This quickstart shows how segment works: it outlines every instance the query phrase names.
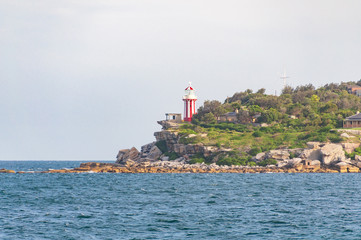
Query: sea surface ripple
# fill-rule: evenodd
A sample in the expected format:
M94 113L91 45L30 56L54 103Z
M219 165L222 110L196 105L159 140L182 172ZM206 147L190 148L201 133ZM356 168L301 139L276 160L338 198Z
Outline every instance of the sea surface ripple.
M0 174L0 239L221 239L361 239L361 174L182 174L61 174L49 174L31 173L29 174ZM79 166L79 162L8 162L0 161L0 168L8 168L18 170L30 170Z

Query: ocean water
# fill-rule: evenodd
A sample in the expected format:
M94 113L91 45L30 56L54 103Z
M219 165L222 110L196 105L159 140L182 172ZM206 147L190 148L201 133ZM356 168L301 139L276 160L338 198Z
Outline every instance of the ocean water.
M183 174L52 174L29 173L31 174L0 174L0 239L177 239L361 239L361 174ZM78 166L80 162L8 162L0 161L0 168L19 170L39 170Z

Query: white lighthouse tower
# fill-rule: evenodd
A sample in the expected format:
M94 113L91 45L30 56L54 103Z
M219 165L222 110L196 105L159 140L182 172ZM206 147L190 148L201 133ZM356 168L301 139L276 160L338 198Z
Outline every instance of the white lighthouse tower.
M195 92L191 85L191 82L189 82L189 86L185 89L185 95L183 96L184 106L184 121L191 122L193 114L197 113L196 112L196 108L195 103L197 99Z

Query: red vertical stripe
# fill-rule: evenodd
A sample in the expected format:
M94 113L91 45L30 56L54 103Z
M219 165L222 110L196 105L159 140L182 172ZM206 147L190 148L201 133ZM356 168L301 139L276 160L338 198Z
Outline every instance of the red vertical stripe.
M189 109L190 107L189 111L190 109L189 118L192 118L193 111L192 110L192 104L193 104L192 100L189 100Z

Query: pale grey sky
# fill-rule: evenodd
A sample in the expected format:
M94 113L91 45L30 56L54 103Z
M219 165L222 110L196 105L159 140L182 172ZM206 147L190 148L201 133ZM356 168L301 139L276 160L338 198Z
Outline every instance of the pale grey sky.
M361 0L225 0L221 1L203 0L178 1L160 0L60 0L56 1L40 0L0 0L0 160L47 160L73 160L114 160L118 150L134 146L139 147L154 140L153 133L161 128L155 122L164 118L164 112L183 112L182 94L184 89L191 80L199 96L198 107L206 99L223 100L234 93L249 88L256 90L263 87L270 93L279 92L282 86L279 76L285 66L290 77L289 83L294 86L311 83L318 86L331 82L352 81L361 79L360 57L361 53Z

